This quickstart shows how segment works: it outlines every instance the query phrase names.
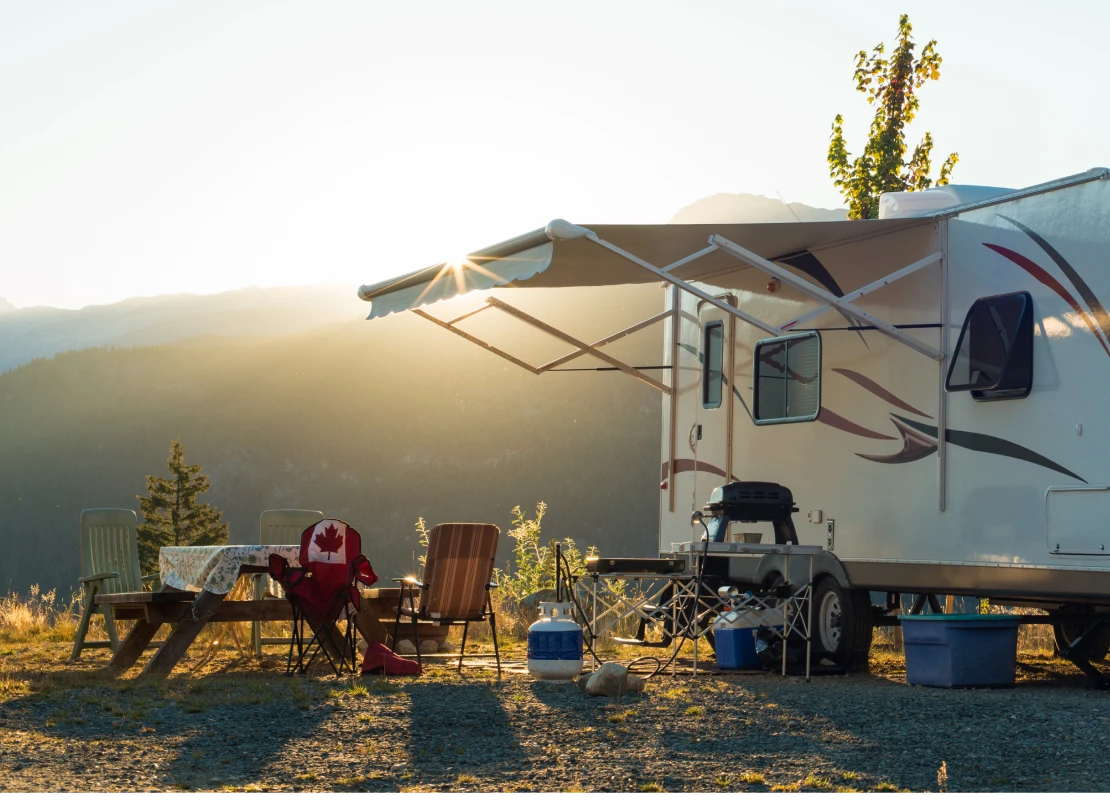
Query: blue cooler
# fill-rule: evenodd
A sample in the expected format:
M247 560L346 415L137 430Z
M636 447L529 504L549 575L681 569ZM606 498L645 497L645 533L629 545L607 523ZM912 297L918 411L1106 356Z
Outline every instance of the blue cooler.
M900 617L905 650L906 676L908 684L941 687L969 687L1012 686L1015 680L1017 637L1020 618L1012 615L908 615Z
M720 617L713 627L714 635L714 645L717 667L722 670L757 670L764 669L764 665L757 655L755 648L755 633L761 623L760 617L754 614L740 612L735 622L727 623ZM782 618L765 613L762 617L762 624L768 624ZM783 626L780 622L773 627L781 631Z

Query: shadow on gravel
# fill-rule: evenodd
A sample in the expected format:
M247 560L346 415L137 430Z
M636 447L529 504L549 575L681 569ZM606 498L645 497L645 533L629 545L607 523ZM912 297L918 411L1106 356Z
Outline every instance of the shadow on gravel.
M527 754L520 744L509 716L503 707L497 683L424 683L411 685L407 690L410 702L408 730L397 730L397 736L406 739L405 748L409 755L413 779L419 784L441 784L454 781L468 773L496 774L500 780L510 780L526 766Z

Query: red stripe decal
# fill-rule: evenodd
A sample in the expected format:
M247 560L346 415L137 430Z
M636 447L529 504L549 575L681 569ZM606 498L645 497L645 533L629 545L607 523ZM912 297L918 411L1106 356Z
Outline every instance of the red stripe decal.
M984 242L985 246L1003 256L1023 269L1040 282L1055 292L1082 318L1106 353L1110 357L1110 350L1099 334L1098 329L1094 321L1082 308L1074 297L1069 293L1067 289L1041 267L1026 257L1007 248Z

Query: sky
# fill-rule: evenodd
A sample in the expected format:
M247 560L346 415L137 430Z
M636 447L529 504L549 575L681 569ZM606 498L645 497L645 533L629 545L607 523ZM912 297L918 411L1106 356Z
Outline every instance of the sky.
M940 80L921 90L922 110L908 132L911 147L927 129L935 136L934 165L955 149L961 157L952 182L1019 188L1110 163L1110 109L1100 96L1110 4L1074 2L791 2L492 2L137 0L0 0L0 296L19 307L42 305L72 308L170 292L211 293L243 287L338 282L357 287L446 260L563 218L579 223L666 223L681 207L718 192L750 192L821 207L843 206L824 159L832 118L842 112L852 150L860 149L871 113L852 81L855 52L895 38L899 12L909 13L919 44L935 37L944 60Z

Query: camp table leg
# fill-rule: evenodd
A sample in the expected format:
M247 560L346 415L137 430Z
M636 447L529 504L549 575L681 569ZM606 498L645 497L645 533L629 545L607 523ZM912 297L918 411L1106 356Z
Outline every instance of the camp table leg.
M143 653L146 647L150 643L161 626L160 622L148 622L144 619L137 619L131 631L117 650L109 664L110 668L121 671L125 671L133 665Z
M168 675L184 656L189 647L206 625L209 618L223 601L226 595L216 594L204 589L196 598L193 604L193 619L186 619L176 624L163 644L151 659L143 670L141 675Z
M786 677L787 671L787 647L789 639L790 623L790 615L793 605L793 597L785 601L784 614L783 639L782 646L782 676ZM790 556L788 551L785 555L785 582L789 585L790 577Z

